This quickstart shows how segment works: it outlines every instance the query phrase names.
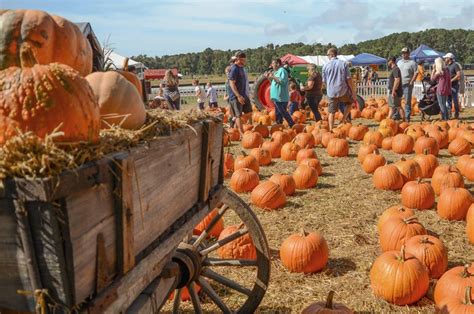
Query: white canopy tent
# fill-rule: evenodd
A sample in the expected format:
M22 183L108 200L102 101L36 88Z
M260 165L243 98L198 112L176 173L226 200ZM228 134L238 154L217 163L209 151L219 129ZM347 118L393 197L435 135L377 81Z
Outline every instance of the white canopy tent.
M114 68L118 69L122 69L126 57L123 56L116 53L112 51L105 57L108 58L112 63ZM132 65L135 66L137 75L141 78L145 69L147 69L147 67L142 63L129 58L128 63L128 65Z
M329 58L326 56L322 55L318 55L316 56L300 56L300 58L304 59L306 62L314 64L318 66L322 66L327 63L329 62ZM338 59L345 61L349 61L350 59L354 58L354 55L337 55Z

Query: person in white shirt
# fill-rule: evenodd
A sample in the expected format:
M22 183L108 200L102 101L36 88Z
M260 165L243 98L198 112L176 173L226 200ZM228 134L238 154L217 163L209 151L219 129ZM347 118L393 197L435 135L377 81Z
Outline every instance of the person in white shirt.
M193 82L193 86L195 86L195 97L197 97L197 99L198 109L203 110L204 110L204 106L206 98L206 95L203 88L200 86L199 85L199 80L195 79Z
M218 108L218 103L217 99L218 97L216 88L213 87L211 82L208 82L206 87L207 89L207 97L209 100L209 108Z

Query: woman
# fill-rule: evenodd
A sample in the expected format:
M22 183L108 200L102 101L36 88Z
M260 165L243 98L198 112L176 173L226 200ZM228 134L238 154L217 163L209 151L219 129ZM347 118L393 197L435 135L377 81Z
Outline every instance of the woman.
M440 107L441 111L442 119L444 120L448 120L449 114L447 106L447 99L450 94L451 96L451 78L450 73L444 62L442 58L436 58L435 61L433 70L431 74L431 79L437 82L437 86L436 91L438 103Z
M321 74L317 70L316 65L310 64L307 68L309 77L307 81L306 86L301 86L301 91L305 92L306 103L308 104L310 108L313 113L315 120L317 121L321 120L321 116L318 107L319 103L321 100L323 95L322 92L322 78Z
M163 95L168 105L168 108L174 110L180 110L180 95L178 87L179 83L178 77L173 74L172 70L168 69L165 73L164 80L165 87L164 88L164 95Z

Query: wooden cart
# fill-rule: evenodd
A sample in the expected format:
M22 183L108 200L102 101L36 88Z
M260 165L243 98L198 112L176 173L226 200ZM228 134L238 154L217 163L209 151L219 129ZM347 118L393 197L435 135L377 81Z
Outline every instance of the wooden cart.
M202 312L201 306L213 303L224 312L252 313L264 296L269 279L270 265L268 245L263 230L255 215L246 203L223 186L223 170L222 123L208 120L124 152L116 153L72 171L63 172L60 177L33 180L13 179L5 181L0 200L0 309L31 312L45 309L59 313L73 311L96 313L154 313L165 307L174 313L185 303L181 301L183 287L188 289L194 312ZM257 258L253 260L222 259L215 253L218 248L248 233L257 249ZM240 221L241 228L230 236L219 240L208 237L208 233L221 216L230 215ZM192 230L212 209L218 207L218 214L200 236L192 236ZM227 277L230 273L246 275L245 283ZM229 305L225 301L233 294L239 294ZM175 297L168 301L171 292Z

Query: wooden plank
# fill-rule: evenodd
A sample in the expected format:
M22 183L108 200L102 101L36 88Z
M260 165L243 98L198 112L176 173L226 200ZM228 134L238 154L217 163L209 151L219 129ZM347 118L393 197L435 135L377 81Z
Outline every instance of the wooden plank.
M212 130L214 134L214 145L212 146L211 153L212 176L211 186L215 186L221 184L223 184L224 180L223 171L223 127L222 123L217 123L213 122L214 126Z
M17 232L17 226L13 204L11 199L0 199L0 220L2 224L0 231L0 308L10 309L20 311L28 311L33 312L35 308L34 298L32 296L20 295L16 292L19 290L32 291L33 289L29 279L25 261L26 261Z
M212 180L212 172L213 162L211 154L212 149L215 144L214 142L215 132L215 124L209 121L203 121L202 136L201 161L200 176L199 195L198 201L203 202L207 200L211 188Z

